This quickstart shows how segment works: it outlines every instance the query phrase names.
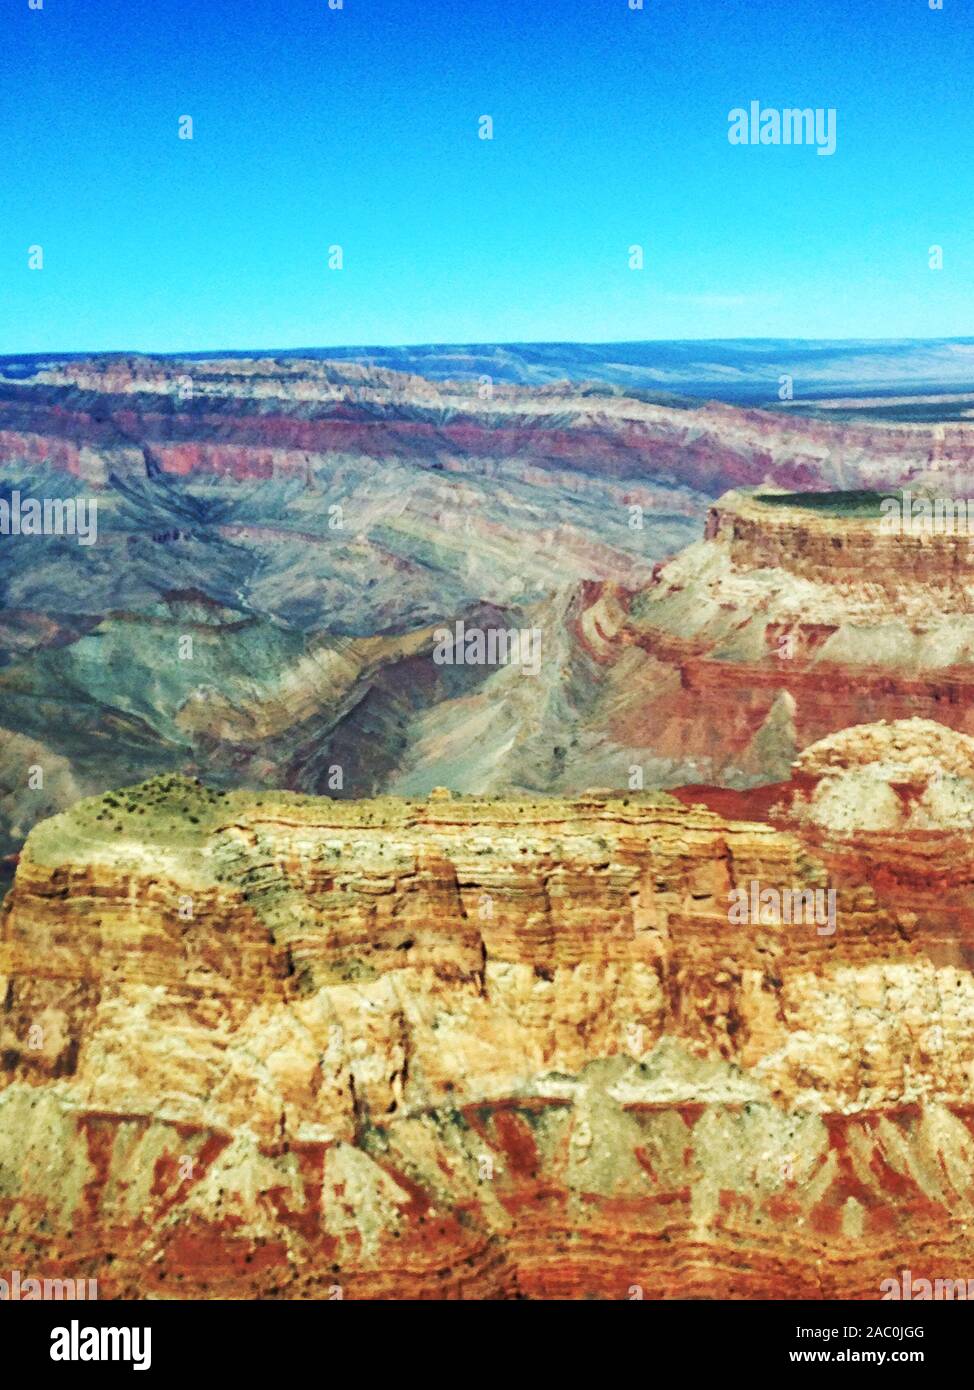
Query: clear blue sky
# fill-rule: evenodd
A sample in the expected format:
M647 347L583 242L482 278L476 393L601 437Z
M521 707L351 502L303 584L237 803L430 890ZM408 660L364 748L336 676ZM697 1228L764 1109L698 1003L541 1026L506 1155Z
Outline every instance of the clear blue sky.
M974 18L969 0L944 0L941 12L921 0L649 0L635 13L625 0L348 0L335 12L322 0L49 0L36 12L23 0L3 0L0 28L0 351L159 350L470 341L584 340L770 336L933 336L974 332ZM756 99L766 106L836 107L838 150L829 158L808 147L738 148L727 143L728 111ZM628 269L629 244L645 246L646 269ZM27 246L44 246L44 270L27 270ZM328 246L344 247L345 269L328 271ZM481 114L494 117L494 141L476 138ZM944 246L944 270L928 269L927 247ZM193 142L177 139L178 118L193 116Z

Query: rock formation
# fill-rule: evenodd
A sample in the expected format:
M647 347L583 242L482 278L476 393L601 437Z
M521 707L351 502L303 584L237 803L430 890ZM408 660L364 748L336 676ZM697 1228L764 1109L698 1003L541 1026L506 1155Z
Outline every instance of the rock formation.
M157 360L119 356L52 363L22 377L0 375L0 472L4 488L37 497L85 496L98 503L97 544L65 536L3 536L0 558L0 855L15 854L32 823L82 796L176 770L221 786L281 787L310 794L424 795L439 782L469 793L572 795L591 785L757 784L783 778L800 748L850 723L918 715L967 729L968 635L967 546L878 541L870 517L755 501L746 488L879 489L900 485L974 488L974 428L963 419L935 425L829 420L677 400L595 383L535 386L432 381L379 367L296 359ZM431 660L437 628L457 623L541 632L541 676L533 681L477 664L444 669ZM33 767L43 770L44 788L24 785Z
M974 564L968 535L884 532L879 494L905 485L960 496L974 488L972 423L905 423L736 409L601 385L446 382L352 362L111 358L68 360L0 376L0 467L4 489L47 498L86 493L98 500L98 544L68 536L4 536L0 554L0 855L15 878L0 915L0 1266L96 1279L107 1297L877 1297L886 1277L967 1277L974 1187ZM444 632L529 634L539 662L441 660Z
M974 734L974 545L969 534L892 534L884 531L879 497L871 494L803 495L729 493L711 508L704 539L659 568L655 582L634 595L606 595L618 610L611 639L592 648L607 673L602 748L614 743L633 761L645 761L657 786L695 781L733 786L757 785L783 778L797 753L833 731L879 719L925 718ZM620 664L619 650L638 646L639 661ZM613 670L625 671L625 691Z
M97 1277L104 1296L459 1297L755 1297L878 1297L880 1281L900 1268L953 1273L974 1255L966 1230L974 1197L973 849L953 814L937 829L932 802L922 828L829 821L819 785L876 766L902 784L895 755L915 746L915 775L956 784L953 805L974 794L974 743L934 725L855 728L809 752L762 819L737 819L663 795L508 801L456 797L343 803L284 794L223 793L174 777L83 802L31 832L1 924L3 1089L0 1093L0 1263ZM785 920L765 899L791 887L834 892L834 927ZM727 903L758 884L764 896L755 920L734 924Z

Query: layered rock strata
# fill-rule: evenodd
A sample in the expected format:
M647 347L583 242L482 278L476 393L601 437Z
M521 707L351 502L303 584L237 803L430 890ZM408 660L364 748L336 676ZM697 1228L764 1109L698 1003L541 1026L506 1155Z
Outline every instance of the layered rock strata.
M974 850L957 826L900 829L806 815L825 784L866 763L889 763L903 728L881 725L805 764L763 820L742 820L659 796L508 802L449 798L341 804L281 794L218 793L174 778L86 802L33 830L2 918L2 1090L0 1094L0 1264L96 1275L103 1296L494 1297L878 1296L880 1281L902 1268L960 1277L974 1261L968 1229L974 1196L974 978L971 974ZM833 922L790 922L771 904L748 923L732 922L728 906L738 888L753 902L753 888L834 892ZM932 771L974 786L974 762L946 729L919 731Z
M0 495L97 505L97 536L10 534L0 540L0 858L15 854L32 824L82 796L178 769L220 786L280 786L314 795L333 791L336 765L348 796L424 794L440 781L470 793L575 793L590 785L625 785L637 764L647 787L702 781L739 785L783 778L800 747L851 722L916 714L961 726L970 664L964 625L932 631L928 619L962 613L962 556L943 546L868 548L809 513L723 502L711 538L654 581L654 567L700 536L709 505L728 488L880 488L937 484L957 496L974 491L974 426L963 418L927 424L812 418L694 402L604 383L557 382L534 388L491 381L440 381L351 362L264 358L160 359L119 355L48 363L0 362ZM431 661L432 631L458 622L542 631L542 677L531 685L483 665L444 671Z
M290 469L302 474L309 456L339 451L371 457L416 456L456 470L475 469L479 459L515 459L546 471L564 469L613 477L666 476L712 495L734 485L849 488L892 484L942 469L970 476L974 467L974 427L967 420L916 424L795 417L710 402L706 404L588 381L528 387L478 379L433 381L414 373L348 362L261 358L163 359L118 355L42 365L29 376L0 377L0 449L5 457L52 461L82 478L107 450L138 465L138 450L147 450L155 466L169 474L215 473L243 480Z
M705 538L659 568L654 583L632 594L602 586L596 601L615 615L607 632L603 624L587 647L606 673L599 757L614 746L640 762L659 786L691 782L744 786L784 779L796 754L820 739L854 724L919 717L974 735L974 537L965 531L894 533L886 529L879 496L857 494L814 498L735 493L722 497L710 511ZM616 672L628 677L625 689Z

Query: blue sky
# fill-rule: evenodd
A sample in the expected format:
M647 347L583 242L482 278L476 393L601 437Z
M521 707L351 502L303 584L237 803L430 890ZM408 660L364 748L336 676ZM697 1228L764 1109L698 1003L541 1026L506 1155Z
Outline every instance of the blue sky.
M23 0L3 0L0 91L0 352L136 349L148 351L353 344L781 336L939 336L974 332L974 25L967 0L839 0L651 0L636 12L623 0L346 0L339 11L317 0L49 0L36 12ZM835 107L838 149L828 158L809 147L733 147L727 140L729 110L757 99L766 106ZM28 246L43 245L44 270L28 270ZM194 140L177 139L179 116L193 116ZM644 247L645 269L629 270L628 247ZM328 246L343 247L344 269L328 270ZM493 116L494 140L478 139L478 118ZM928 268L928 247L943 246L944 269Z

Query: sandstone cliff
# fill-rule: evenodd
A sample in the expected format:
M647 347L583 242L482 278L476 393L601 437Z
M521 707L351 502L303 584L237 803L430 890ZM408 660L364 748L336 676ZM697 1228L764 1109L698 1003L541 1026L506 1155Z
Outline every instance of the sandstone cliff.
M175 777L85 802L31 832L1 924L3 1089L0 1093L0 1264L93 1273L107 1295L509 1297L722 1296L878 1296L879 1282L901 1266L952 1272L970 1260L974 1102L973 855L966 829L848 823L806 813L828 780L889 762L908 735L923 743L926 774L974 786L974 757L944 729L878 726L810 756L761 819L736 819L661 795L508 802L458 798L338 803L283 794L219 793ZM753 886L834 891L834 928L786 922L772 909L745 925L729 922L730 893Z
M974 734L974 547L966 534L895 534L884 532L878 496L855 494L811 497L732 492L712 506L704 538L658 569L654 583L633 594L604 585L590 591L590 603L615 614L608 630L602 623L589 647L604 672L601 736L591 757L643 763L655 785L703 784L756 785L784 778L796 754L830 733L879 719L929 718L964 733Z

